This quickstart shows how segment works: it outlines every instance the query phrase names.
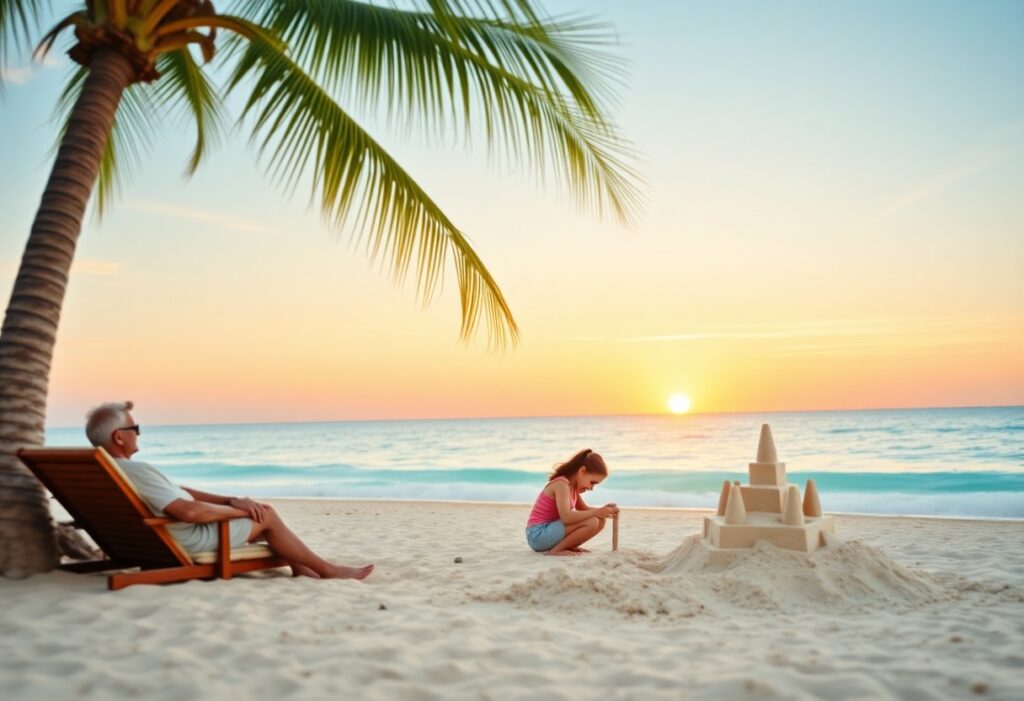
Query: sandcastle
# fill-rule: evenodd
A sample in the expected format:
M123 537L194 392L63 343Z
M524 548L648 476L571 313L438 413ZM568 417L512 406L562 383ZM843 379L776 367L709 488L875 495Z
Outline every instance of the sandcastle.
M713 547L727 549L750 548L760 539L782 548L810 552L825 543L824 533L835 534L834 517L822 515L819 497L813 480L807 480L802 501L799 486L786 483L785 463L779 462L770 426L762 424L756 462L749 464L749 485L742 485L738 482L724 482L716 516L704 517L703 535Z

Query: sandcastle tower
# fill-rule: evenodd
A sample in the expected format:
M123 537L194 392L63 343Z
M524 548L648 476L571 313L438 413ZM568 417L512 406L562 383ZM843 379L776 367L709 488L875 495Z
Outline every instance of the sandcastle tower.
M762 424L756 461L749 464L749 486L725 481L720 498L717 513L704 519L703 535L713 547L726 549L751 548L757 540L765 540L779 547L809 552L824 544L824 533L835 534L835 522L832 516L823 516L817 490L813 480L808 480L802 500L798 485L787 484L785 463L779 461L769 424Z

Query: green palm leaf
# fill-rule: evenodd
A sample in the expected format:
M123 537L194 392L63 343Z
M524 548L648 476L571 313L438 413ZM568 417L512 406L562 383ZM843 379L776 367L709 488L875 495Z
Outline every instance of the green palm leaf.
M187 117L195 121L196 143L187 167L187 175L193 175L205 154L221 132L223 117L223 107L220 95L189 50L184 48L160 55L157 65L163 77L155 86L155 99L159 104L177 105Z
M46 0L0 0L0 69L6 66L12 43L23 48L28 46L33 32L39 24L39 20L46 12L50 3ZM0 71L0 90L3 89L4 81L3 72Z
M447 255L452 254L459 284L462 316L461 335L466 341L483 321L489 332L488 337L497 348L518 340L518 329L499 288L467 240L428 195L369 134L352 119L321 87L278 47L258 40L250 41L229 84L230 90L250 76L254 86L242 113L254 117L254 137L267 160L270 173L293 188L309 164L313 166L313 193L318 193L322 212L338 226L365 235L370 256L390 261L390 270L397 280L405 279L415 258L418 294L427 302L440 284Z
M325 83L353 95L360 105L374 105L383 100L390 114L402 112L433 125L460 113L468 130L479 119L489 144L500 142L510 154L533 165L541 175L550 167L568 187L575 200L603 211L610 209L621 221L630 221L640 206L637 174L631 165L632 147L616 135L602 107L614 100L613 86L622 68L603 51L609 40L601 25L581 19L540 23L527 2L499 2L506 14L494 10L477 17L458 14L470 7L486 11L491 4L431 0L431 12L411 12L345 0L242 0L241 11L286 40L296 61Z
M17 41L28 41L32 32L37 26L41 17L49 7L50 3L45 0L0 0L0 42L3 42L2 48L6 50L6 42L8 38Z

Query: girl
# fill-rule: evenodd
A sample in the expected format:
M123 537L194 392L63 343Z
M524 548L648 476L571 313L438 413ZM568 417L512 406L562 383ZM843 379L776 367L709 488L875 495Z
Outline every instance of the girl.
M549 477L549 481L538 497L528 520L526 531L527 542L534 551L543 552L548 555L575 555L586 551L578 546L592 538L603 529L606 518L617 518L619 510L614 503L598 508L589 507L581 497L582 493L590 490L606 478L607 468L601 456L588 449L578 453L567 462L557 466Z

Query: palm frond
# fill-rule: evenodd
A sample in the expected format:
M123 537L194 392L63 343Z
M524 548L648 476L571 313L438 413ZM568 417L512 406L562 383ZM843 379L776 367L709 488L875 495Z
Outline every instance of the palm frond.
M0 0L0 91L4 85L4 73L2 69L6 66L13 44L15 48L24 48L28 47L33 34L43 16L47 15L51 3L47 0Z
M96 188L96 213L102 217L123 188L150 148L158 125L158 110L155 105L150 86L136 83L128 87L123 94L111 133L101 159ZM72 73L58 100L54 119L61 124L54 150L59 144L66 130L71 110L78 98L88 72L87 68L79 66Z
M65 28L88 21L87 15L81 11L68 15L50 29L37 44L33 53L36 58L40 60L45 59L48 55L56 41Z
M412 12L347 0L242 0L242 10L283 37L289 44L296 61L315 76L323 76L330 81L357 79L366 99L377 101L381 92L426 96L445 90L441 80L447 75L445 62L459 63L470 59L465 53L447 57L449 45L459 45L498 71L492 81L510 73L555 95L564 89L594 120L603 117L596 104L614 94L611 86L622 77L622 65L604 50L613 42L608 26L585 19L525 23L493 11L480 17L458 13L467 5L486 7L492 3L468 3L449 0L429 0L430 12ZM399 92L393 89L396 84L404 87Z
M347 0L242 0L240 12L272 30L287 43L296 61L325 84L353 94L361 107L384 103L389 114L415 115L430 126L460 114L468 130L479 120L489 145L499 144L507 152L533 166L540 176L552 169L577 202L614 213L621 221L629 222L642 205L631 146L617 135L604 111L614 99L614 84L621 74L621 66L604 51L610 41L603 25L587 20L541 21L528 2L468 2L453 0L429 0L430 12L412 12ZM481 15L469 16L460 13L475 8Z
M196 131L196 143L189 160L186 173L192 176L214 141L218 138L221 131L223 118L223 107L220 94L186 47L161 54L157 64L163 78L155 85L155 99L160 104L177 105L186 115L194 119Z
M491 0L426 0L427 5L435 15L442 19L452 16L468 16L472 15L484 17L510 18L514 21L541 25L545 18L539 10L534 8L530 0L499 0L495 2Z
M594 101L602 97L610 101L614 94L613 87L625 81L624 63L606 51L616 44L614 29L609 24L585 17L547 17L534 8L529 0L472 1L460 0L426 0L432 16L451 38L457 41L469 39L470 43L503 60L520 64L526 76L532 70L544 84L556 84L559 79L575 100L586 107L589 114L596 119L603 119ZM494 41L477 37L480 23L486 28L509 32L525 41L525 46L496 46Z
M18 41L28 41L40 20L46 13L50 6L49 0L0 0L0 40L6 50L6 39Z
M272 175L292 188L311 165L314 196L319 195L321 211L335 225L364 237L370 257L389 261L391 272L398 281L406 278L415 260L417 290L422 300L429 301L441 284L448 253L453 257L460 291L463 339L467 341L483 321L493 346L500 347L518 340L518 329L499 288L463 234L454 225L441 209L387 152L278 46L251 40L229 83L229 90L251 78L252 90L242 113L254 120L253 137Z

